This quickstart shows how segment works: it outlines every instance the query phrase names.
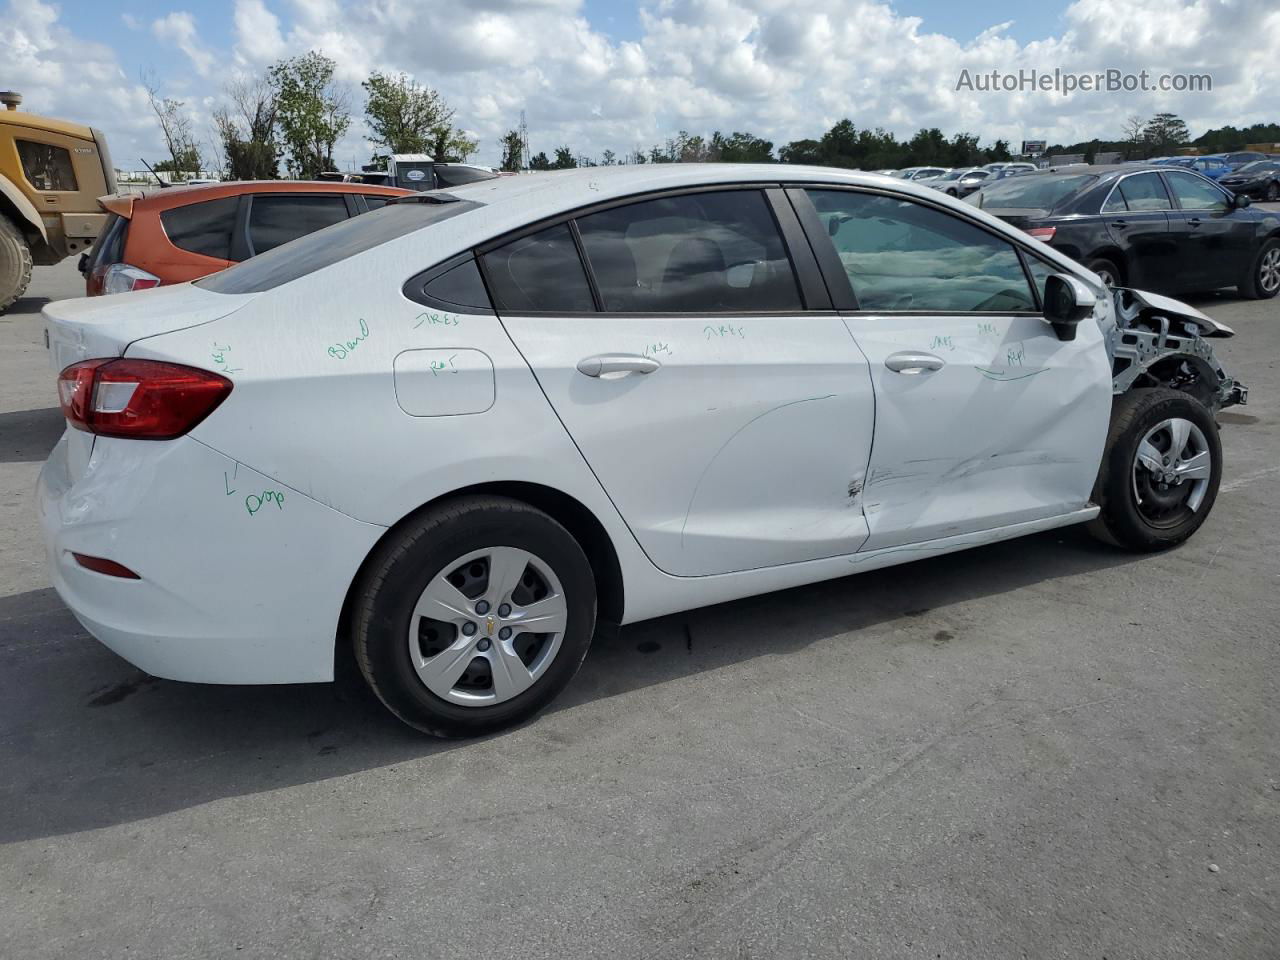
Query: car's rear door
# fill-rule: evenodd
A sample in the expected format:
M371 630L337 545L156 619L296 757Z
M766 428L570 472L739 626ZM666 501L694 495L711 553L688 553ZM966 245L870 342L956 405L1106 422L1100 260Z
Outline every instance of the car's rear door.
M1181 269L1186 281L1181 284L1182 289L1211 289L1238 283L1250 266L1255 241L1256 225L1252 217L1245 212L1236 209L1230 195L1226 190L1202 177L1182 171L1168 171L1163 174L1180 208L1171 216L1179 217L1187 228L1187 240L1182 249Z
M794 215L781 190L719 188L640 198L584 212L572 221L552 223L482 248L480 260L496 309L561 420L643 549L660 569L678 576L716 574L854 553L868 536L860 492L872 436L873 401L867 365L831 304Z
M1126 176L1116 181L1102 205L1101 213L1109 239L1125 253L1127 270L1126 285L1143 288L1167 289L1171 278L1176 276L1179 255L1177 242L1186 232L1186 226L1175 216L1176 224L1171 225L1172 202L1158 173L1146 172Z
M1111 372L1099 325L1086 320L1072 342L1060 341L1043 318L1018 249L1009 240L946 209L890 193L811 186L789 191L811 238L837 304L848 304L845 322L869 363L876 400L875 440L863 493L870 534L863 551L914 544L1071 513L1087 506L1106 435L1111 404ZM1051 268L1034 258L1041 283Z

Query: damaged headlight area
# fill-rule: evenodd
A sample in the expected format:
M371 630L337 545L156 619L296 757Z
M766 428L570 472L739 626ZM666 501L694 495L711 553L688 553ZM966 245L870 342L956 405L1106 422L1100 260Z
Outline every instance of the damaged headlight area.
M1128 288L1115 288L1113 292L1116 326L1111 330L1109 348L1113 365L1113 394L1121 395L1133 387L1167 387L1191 394L1212 411L1247 402L1247 388L1227 374L1215 356L1207 338L1234 336L1234 331L1190 306L1175 299Z

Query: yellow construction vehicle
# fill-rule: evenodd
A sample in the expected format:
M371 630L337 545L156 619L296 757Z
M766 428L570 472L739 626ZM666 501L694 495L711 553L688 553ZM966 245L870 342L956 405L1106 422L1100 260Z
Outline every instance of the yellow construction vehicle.
M114 170L102 131L85 126L20 111L21 94L5 91L0 96L0 190L0 314L26 290L33 265L52 265L67 257L87 251L107 218L97 198L117 191Z

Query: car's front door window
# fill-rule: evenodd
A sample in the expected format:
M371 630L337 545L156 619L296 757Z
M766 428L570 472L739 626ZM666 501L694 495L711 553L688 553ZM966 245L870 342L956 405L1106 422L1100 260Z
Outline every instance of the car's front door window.
M868 311L944 312L949 313L1035 311L1035 301L1017 253L1011 244L951 214L898 197L839 190L810 189L806 191L833 242L861 309Z
M1225 194L1218 188L1194 176L1183 173L1171 172L1167 175L1171 187L1183 210L1224 212L1229 208Z

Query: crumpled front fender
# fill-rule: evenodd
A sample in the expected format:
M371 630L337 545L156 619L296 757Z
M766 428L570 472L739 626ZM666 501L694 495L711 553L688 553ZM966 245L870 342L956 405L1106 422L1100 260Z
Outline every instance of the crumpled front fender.
M1109 348L1113 364L1113 393L1119 396L1135 386L1166 386L1193 394L1212 410L1247 403L1247 388L1229 376L1215 356L1207 338L1234 336L1234 331L1186 303L1165 296L1128 288L1115 288L1112 292L1116 325L1109 332Z

